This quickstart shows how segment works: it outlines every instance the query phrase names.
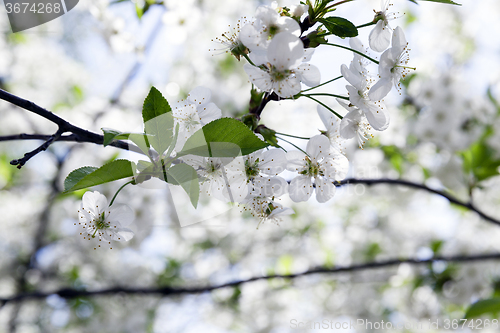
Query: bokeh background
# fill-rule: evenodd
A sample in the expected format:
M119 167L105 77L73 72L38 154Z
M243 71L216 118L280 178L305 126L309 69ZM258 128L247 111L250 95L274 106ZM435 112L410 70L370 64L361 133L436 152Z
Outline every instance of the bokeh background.
M277 225L265 222L257 230L258 220L235 207L215 218L182 228L175 214L190 214L188 204L172 206L166 185L126 187L116 201L129 204L135 210L134 237L130 242L94 251L94 244L83 239L74 223L83 191L61 196L62 181L71 170L85 165L98 166L117 157L134 158L130 153L91 144L54 143L47 152L35 156L20 171L8 163L41 144L35 141L0 141L0 298L36 290L49 292L64 288L95 290L113 287L205 286L263 275L297 273L316 266L343 266L392 259L428 259L435 255L470 255L500 251L500 228L481 219L476 213L451 206L446 199L426 192L388 185L342 187L328 204L318 204L314 199L298 204L282 199L297 212ZM146 7L144 2L82 0L72 11L58 19L24 32L12 35L5 11L0 14L0 87L48 109L76 125L99 133L102 126L127 131L141 131L141 105L152 84L173 104L199 84L211 88L213 99L225 116L240 116L248 110L250 85L239 61L219 50L222 46L212 42L242 17L252 17L257 6L271 2L243 0L174 0ZM291 332L291 321L301 322L329 320L345 322L362 318L372 321L417 322L462 318L470 303L500 294L500 267L495 261L455 264L440 261L429 265L403 264L381 269L254 282L202 294L170 297L110 295L65 300L55 294L44 300L9 303L0 308L0 332ZM403 27L411 49L410 65L418 67L400 92L394 91L385 99L392 117L389 130L374 135L361 151L354 141L344 145L344 151L351 163L350 178L401 178L446 191L493 216L500 217L500 179L495 161L500 160L500 121L496 98L500 98L500 4L497 0L461 1L462 6L394 0L392 10L402 14L389 24ZM263 123L280 132L309 137L324 129L313 102L301 99L270 104L263 113ZM0 136L23 133L51 134L56 130L54 124L0 100ZM340 65L350 63L353 53L337 48L319 47L311 62L320 68L323 82L340 75ZM373 20L373 9L380 10L379 1L358 0L343 5L334 13L359 25ZM118 182L94 188L110 198L122 184ZM345 95L345 81L340 80L322 90ZM483 173L469 166L468 155L489 166ZM340 112L340 106L330 97L321 100ZM359 36L366 45L370 28L363 28ZM305 148L306 142L297 139L292 142ZM293 1L283 0L278 5L293 5ZM331 41L348 46L347 39ZM345 331L366 331L361 327ZM205 210L213 204L205 201Z

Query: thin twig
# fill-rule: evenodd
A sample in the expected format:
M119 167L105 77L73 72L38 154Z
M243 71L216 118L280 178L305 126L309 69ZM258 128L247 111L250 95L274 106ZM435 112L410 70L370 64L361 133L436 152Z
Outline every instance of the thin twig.
M63 131L61 129L57 129L59 130L54 134L40 146L32 151L27 153L20 159L15 159L11 161L10 162L11 165L17 165L17 169L21 169L24 164L30 159L39 153L46 150L52 143L60 137Z
M35 135L22 134L11 136L0 137L0 141L35 139L41 139L46 140L47 146L56 141L69 141L95 143L96 144L103 145L103 135L97 134L71 124L55 114L39 106L32 102L19 97L0 89L0 99L4 100L10 103L40 116L58 125L58 131L62 132L58 136L52 135L45 135L33 134ZM133 151L142 154L144 154L137 146L131 143L127 143L122 141L113 141L110 145L121 149ZM73 135L62 136L60 135L66 132L70 132Z
M400 179L390 179L386 178L376 179L364 179L348 178L350 179L345 179L339 182L335 182L335 186L341 186L351 184L364 184L369 186L379 184L383 184L398 185L424 190L431 193L436 194L445 198L449 200L453 204L463 207L476 213L481 217L486 220L497 225L500 225L500 220L494 218L486 214L480 210L475 207L471 202L464 202L445 192L440 190L433 189L422 184Z
M264 276L258 276L247 279L221 284L197 287L176 288L178 287L141 288L111 287L113 288L90 291L67 288L60 289L52 292L45 292L37 291L19 294L8 298L0 298L0 307L10 302L19 302L27 300L39 299L43 299L51 295L56 295L67 299L118 294L139 295L151 295L166 296L190 294L197 294L230 287L237 287L247 283L262 280L277 279L293 279L304 276L315 274L331 274L346 273L374 269L405 264L419 265L432 263L437 261L452 262L471 262L500 259L500 253L485 254L466 256L440 256L422 260L418 259L397 259L346 266L329 267L321 266L310 269L299 273L291 274L275 274Z

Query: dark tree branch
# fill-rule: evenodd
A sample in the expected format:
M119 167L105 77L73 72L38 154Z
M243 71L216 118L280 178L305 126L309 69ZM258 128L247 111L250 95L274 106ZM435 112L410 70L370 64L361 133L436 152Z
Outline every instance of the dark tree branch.
M276 101L280 100L279 96L274 92L270 93L266 92L258 107L254 109L249 111L249 113L257 115L257 119L260 119L260 116L266 105L271 101Z
M418 265L427 264L438 261L467 263L488 260L496 260L500 259L500 253L487 254L467 256L441 256L423 260L415 259L396 259L378 262L373 262L349 266L327 267L321 266L299 273L283 275L276 274L265 276L259 276L243 280L239 280L227 283L217 285L197 287L177 288L170 287L148 288L140 288L114 287L107 289L96 290L92 291L67 288L60 289L52 292L42 292L38 291L20 294L7 298L0 298L0 307L10 302L21 302L26 300L43 299L51 295L56 294L63 298L69 299L73 298L98 296L118 294L119 293L131 295L152 295L167 296L191 294L197 294L230 287L236 287L251 282L261 280L266 280L278 278L283 279L293 279L304 276L315 274L331 274L346 273L388 267L405 263L409 264Z
M87 142L102 145L104 139L103 135L97 134L71 124L62 118L30 101L26 100L0 89L0 99L4 100L10 103L26 110L34 113L54 123L58 126L57 132L52 135L27 134L23 134L0 137L0 141L16 140L37 139L46 140L45 143L33 151L27 154L21 159L11 161L11 164L21 166L28 160L40 152L48 148L50 144L56 141L64 141ZM113 141L110 145L120 149L129 150L144 154L136 145L120 141ZM67 132L73 133L71 135L61 136Z
M386 178L378 179L364 179L348 178L350 179L345 179L339 182L335 182L335 186L341 186L351 184L362 184L370 186L373 185L380 184L399 185L422 190L441 196L449 200L453 204L463 207L476 213L481 217L486 220L497 225L500 225L500 220L494 218L486 214L480 210L475 207L471 202L464 202L447 193L446 192L430 188L423 184L415 183L410 181L399 179L390 179Z
M25 154L23 158L19 159L12 160L10 163L12 165L17 165L17 169L21 169L24 164L30 159L37 154L41 152L46 150L50 145L51 144L60 137L62 133L62 129L59 129L54 135L50 136L48 140L47 140L40 146L34 150Z

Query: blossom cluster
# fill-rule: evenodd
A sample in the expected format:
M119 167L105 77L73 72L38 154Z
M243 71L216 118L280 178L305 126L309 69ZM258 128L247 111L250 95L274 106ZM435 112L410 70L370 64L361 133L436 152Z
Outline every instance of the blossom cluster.
M229 35L223 34L224 39L216 39L225 45L228 51L240 59L243 55L249 62L243 66L251 83L264 92L277 94L280 99L301 97L302 84L313 88L319 85L321 80L320 70L309 62L313 55L314 51L306 34L311 29L303 28L305 22L310 20L309 16L300 21L310 9L308 5L302 4L290 8L274 6L258 6L254 19L247 19L245 24L238 24L239 32ZM407 66L409 59L408 45L403 30L399 27L392 29L388 22L398 17L397 13L388 12L392 5L387 1L381 0L382 9L376 12L373 22L375 26L369 36L369 47L376 52L383 52L378 61L370 57L359 38L350 38L350 48L354 53L354 57L349 66L342 64L340 72L349 84L345 87L349 96L336 100L348 112L341 116L338 112L333 112L341 121L338 133L340 138L345 139L356 138L361 147L370 136L370 130L384 131L388 127L390 118L385 106L381 101L391 90L393 86L400 90L400 81L412 68ZM368 65L372 62L378 64L378 79L375 83L372 75L368 70ZM334 44L328 44L325 38L316 47L322 44L338 46ZM317 29L316 36L322 31Z
M382 100L394 87L399 88L400 81L408 72L408 44L401 28L392 29L388 22L397 15L389 12L390 4L382 0L382 9L376 13L373 22L365 25L375 25L369 36L369 47L376 52L382 52L379 62L372 58L361 41L355 37L350 38L348 47L328 43L326 37L336 35L326 26L328 10L317 1L314 6L309 2L292 7L258 6L254 18L239 20L237 32L224 34L216 40L240 61L244 58L247 62L243 67L251 83L253 91L259 91L261 110L254 115L257 124L264 107L273 95L275 100L308 97L318 103L318 114L327 129L310 138L304 151L286 151L277 144L272 149L266 148L249 154L229 157L208 157L181 154L177 157L190 137L205 125L222 117L222 112L211 100L211 92L208 88L197 87L171 112L177 129L175 148L164 158L189 165L196 171L202 193L218 200L240 204L262 220L279 221L280 216L291 214L292 210L281 205L277 200L287 193L293 202L307 201L315 191L317 201L323 203L329 201L335 194L335 182L345 178L349 168L349 163L341 148L343 140L355 138L361 148L370 134L371 129L382 131L388 128L390 117ZM307 91L323 86L319 68L309 63L315 50L318 46L335 46L352 51L354 56L350 64L340 66L340 74L347 82L346 88L347 94L314 94L337 97L337 102L345 109L343 116L324 103L312 97ZM378 78L369 73L368 66L372 63L378 64ZM258 125L249 126L258 135L265 135L257 130ZM284 171L295 173L295 176L281 176ZM110 238L103 230L99 237ZM302 83L310 88L302 91ZM101 219L98 211L93 219ZM269 137L260 137L270 143ZM268 98L264 104L262 95Z
M238 203L261 220L270 220L278 222L280 217L294 212L290 209L284 207L275 200L286 194L295 202L305 201L310 198L315 189L318 202L325 202L331 199L335 193L334 181L343 179L348 171L348 160L338 149L331 145L329 139L323 135L318 135L311 138L308 143L305 152L293 151L286 152L280 148L262 149L244 156L230 157L206 157L191 155L184 156L179 158L182 162L191 166L197 171L200 182L200 191L210 197L226 202ZM203 105L211 105L210 98L210 89L202 87L198 87L189 93L187 102L183 102L174 111L176 122L186 135L186 139L202 126L206 112ZM280 174L286 170L296 172L297 176L290 180L285 180ZM193 107L190 101L197 101L198 108ZM218 117L214 111L212 116ZM212 110L218 110L214 105Z

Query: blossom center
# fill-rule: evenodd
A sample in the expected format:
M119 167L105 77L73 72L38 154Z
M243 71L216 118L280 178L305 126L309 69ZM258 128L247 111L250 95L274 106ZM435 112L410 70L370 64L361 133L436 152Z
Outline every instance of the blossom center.
M105 219L105 212L101 212L103 213L97 217L94 221L94 226L95 230L93 236L92 234L92 238L95 238L95 234L96 234L98 230L102 230L106 229L110 227L109 222L106 222Z
M300 174L307 175L311 177L324 176L324 172L321 170L319 165L317 162L313 162L308 156L305 157L306 161L306 166L304 170L300 172Z
M271 66L271 68L269 72L269 74L272 80L276 82L278 81L282 81L288 78L291 73L291 71L289 70L279 71L275 66Z
M259 159L257 158L256 160L252 162L248 159L245 160L245 172L248 179L249 180L259 175L259 169L258 162L259 164Z

